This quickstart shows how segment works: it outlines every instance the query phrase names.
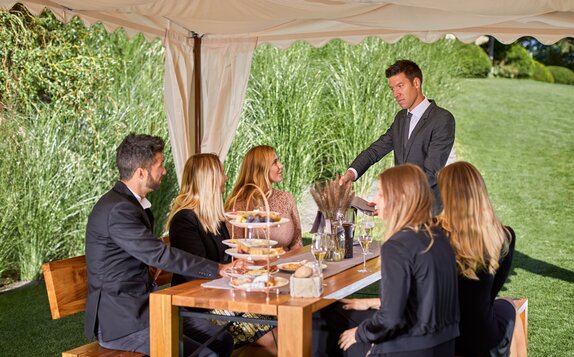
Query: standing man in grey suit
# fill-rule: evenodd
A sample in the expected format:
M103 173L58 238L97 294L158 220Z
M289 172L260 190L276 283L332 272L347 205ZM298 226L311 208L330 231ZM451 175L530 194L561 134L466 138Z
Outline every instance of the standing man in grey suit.
M394 159L395 165L410 163L420 166L426 174L434 195L435 200L433 210L436 215L441 211L442 205L436 181L436 174L446 163L454 142L455 132L455 121L452 114L424 96L422 90L423 75L421 70L416 63L408 60L399 60L388 68L385 73L391 90L395 99L402 109L397 113L391 126L388 131L357 156L340 180L341 185L354 181L361 177L369 167L377 162L390 152L394 150Z
M153 235L153 216L150 209L151 204L145 196L150 192L158 189L166 171L163 165L164 140L154 136L129 134L117 148L116 162L120 175L120 181L96 203L88 219L86 234L86 259L88 275L88 292L86 305L85 334L90 339L96 336L102 347L150 354L149 331L149 295L152 290L153 282L148 269L150 265L171 272L183 275L192 275L197 278L216 278L223 267L217 263L165 245ZM184 349L187 355L220 330L204 319L191 319L184 330ZM233 349L233 338L226 331L201 352L200 356L229 356Z

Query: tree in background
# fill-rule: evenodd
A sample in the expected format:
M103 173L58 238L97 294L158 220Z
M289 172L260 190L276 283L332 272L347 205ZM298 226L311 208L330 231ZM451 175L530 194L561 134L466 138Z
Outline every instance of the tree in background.
M541 43L536 39L532 37L527 37L522 39L521 43L533 57L534 59L547 66L560 66L569 68L570 70L574 70L574 38L569 37L560 40L554 44L550 45L545 45Z
M542 81L569 84L573 75L574 63L574 38L565 38L551 45L545 45L541 43L536 39L532 37L524 37L511 44L506 45L491 37L489 43L482 45L486 49L489 45L493 58L493 74L497 76L511 78L530 78Z

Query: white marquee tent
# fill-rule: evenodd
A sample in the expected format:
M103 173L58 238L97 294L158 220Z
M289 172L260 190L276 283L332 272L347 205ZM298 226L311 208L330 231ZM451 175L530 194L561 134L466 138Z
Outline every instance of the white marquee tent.
M0 9L9 9L18 1L23 4L35 15L48 8L63 22L77 15L88 25L101 21L109 31L122 26L130 36L142 32L148 39L161 38L166 49L165 82L165 105L177 174L179 179L186 157L198 150L218 153L222 159L226 156L238 124L248 81L253 52L258 44L269 43L281 48L289 47L294 41L303 40L320 47L333 38L339 38L351 43L357 43L369 36L376 36L391 43L410 33L427 42L431 42L450 34L467 43L482 35L493 35L500 41L509 43L524 35L532 36L549 45L565 37L574 37L574 0L492 0L472 1L448 0L150 0L0 0Z

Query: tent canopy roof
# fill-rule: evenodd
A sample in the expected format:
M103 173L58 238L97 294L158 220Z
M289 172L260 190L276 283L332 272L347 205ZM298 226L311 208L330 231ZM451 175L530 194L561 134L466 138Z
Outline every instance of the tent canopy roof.
M254 51L258 44L269 43L277 47L286 48L296 41L303 40L314 46L321 46L336 37L351 43L357 43L369 36L376 36L387 42L395 42L405 35L412 34L424 41L431 42L451 34L463 41L470 42L483 35L493 35L500 41L508 43L528 34L547 44L553 43L565 37L574 37L574 0L492 0L472 1L450 0L397 0L393 1L371 0L88 0L0 0L0 9L10 9L16 2L20 2L36 15L47 9L51 10L59 20L66 22L78 15L88 26L100 21L109 31L124 27L129 37L141 32L149 39L161 38L166 49L164 81L164 100L176 172L180 179L186 159L196 151L215 152L223 159L227 154L240 119ZM202 39L192 39L193 34L203 35Z
M141 32L150 39L164 36L166 28L187 38L193 32L213 38L256 38L258 43L271 43L279 47L286 47L298 40L304 40L315 46L320 46L336 37L355 44L368 36L377 36L388 42L396 41L406 34L412 34L427 42L434 41L450 33L463 41L470 42L482 35L492 35L503 42L510 43L522 36L533 36L543 43L553 43L564 37L574 36L574 0L531 0L509 1L492 0L474 1L446 0L398 0L392 1L370 0L131 0L0 0L0 8L10 9L16 2L22 3L36 15L48 7L61 20L66 21L77 15L89 24L101 21L110 31L122 26L130 35Z

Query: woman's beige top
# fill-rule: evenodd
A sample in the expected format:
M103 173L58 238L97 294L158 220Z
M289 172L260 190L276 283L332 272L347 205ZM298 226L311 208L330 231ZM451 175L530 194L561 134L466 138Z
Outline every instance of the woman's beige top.
M288 218L290 222L276 226L270 228L270 239L275 241L286 250L302 247L301 233L301 224L296 204L294 199L291 194L280 190L272 189L271 196L268 198L269 210L279 212L282 218ZM247 236L247 229L236 227L232 227L228 222L227 224L229 231L233 230L233 234L234 238L243 238ZM238 200L235 204L235 211L248 210L245 206L246 202ZM261 229L253 229L253 238L264 238L266 233ZM249 207L249 210L253 210L255 207Z

